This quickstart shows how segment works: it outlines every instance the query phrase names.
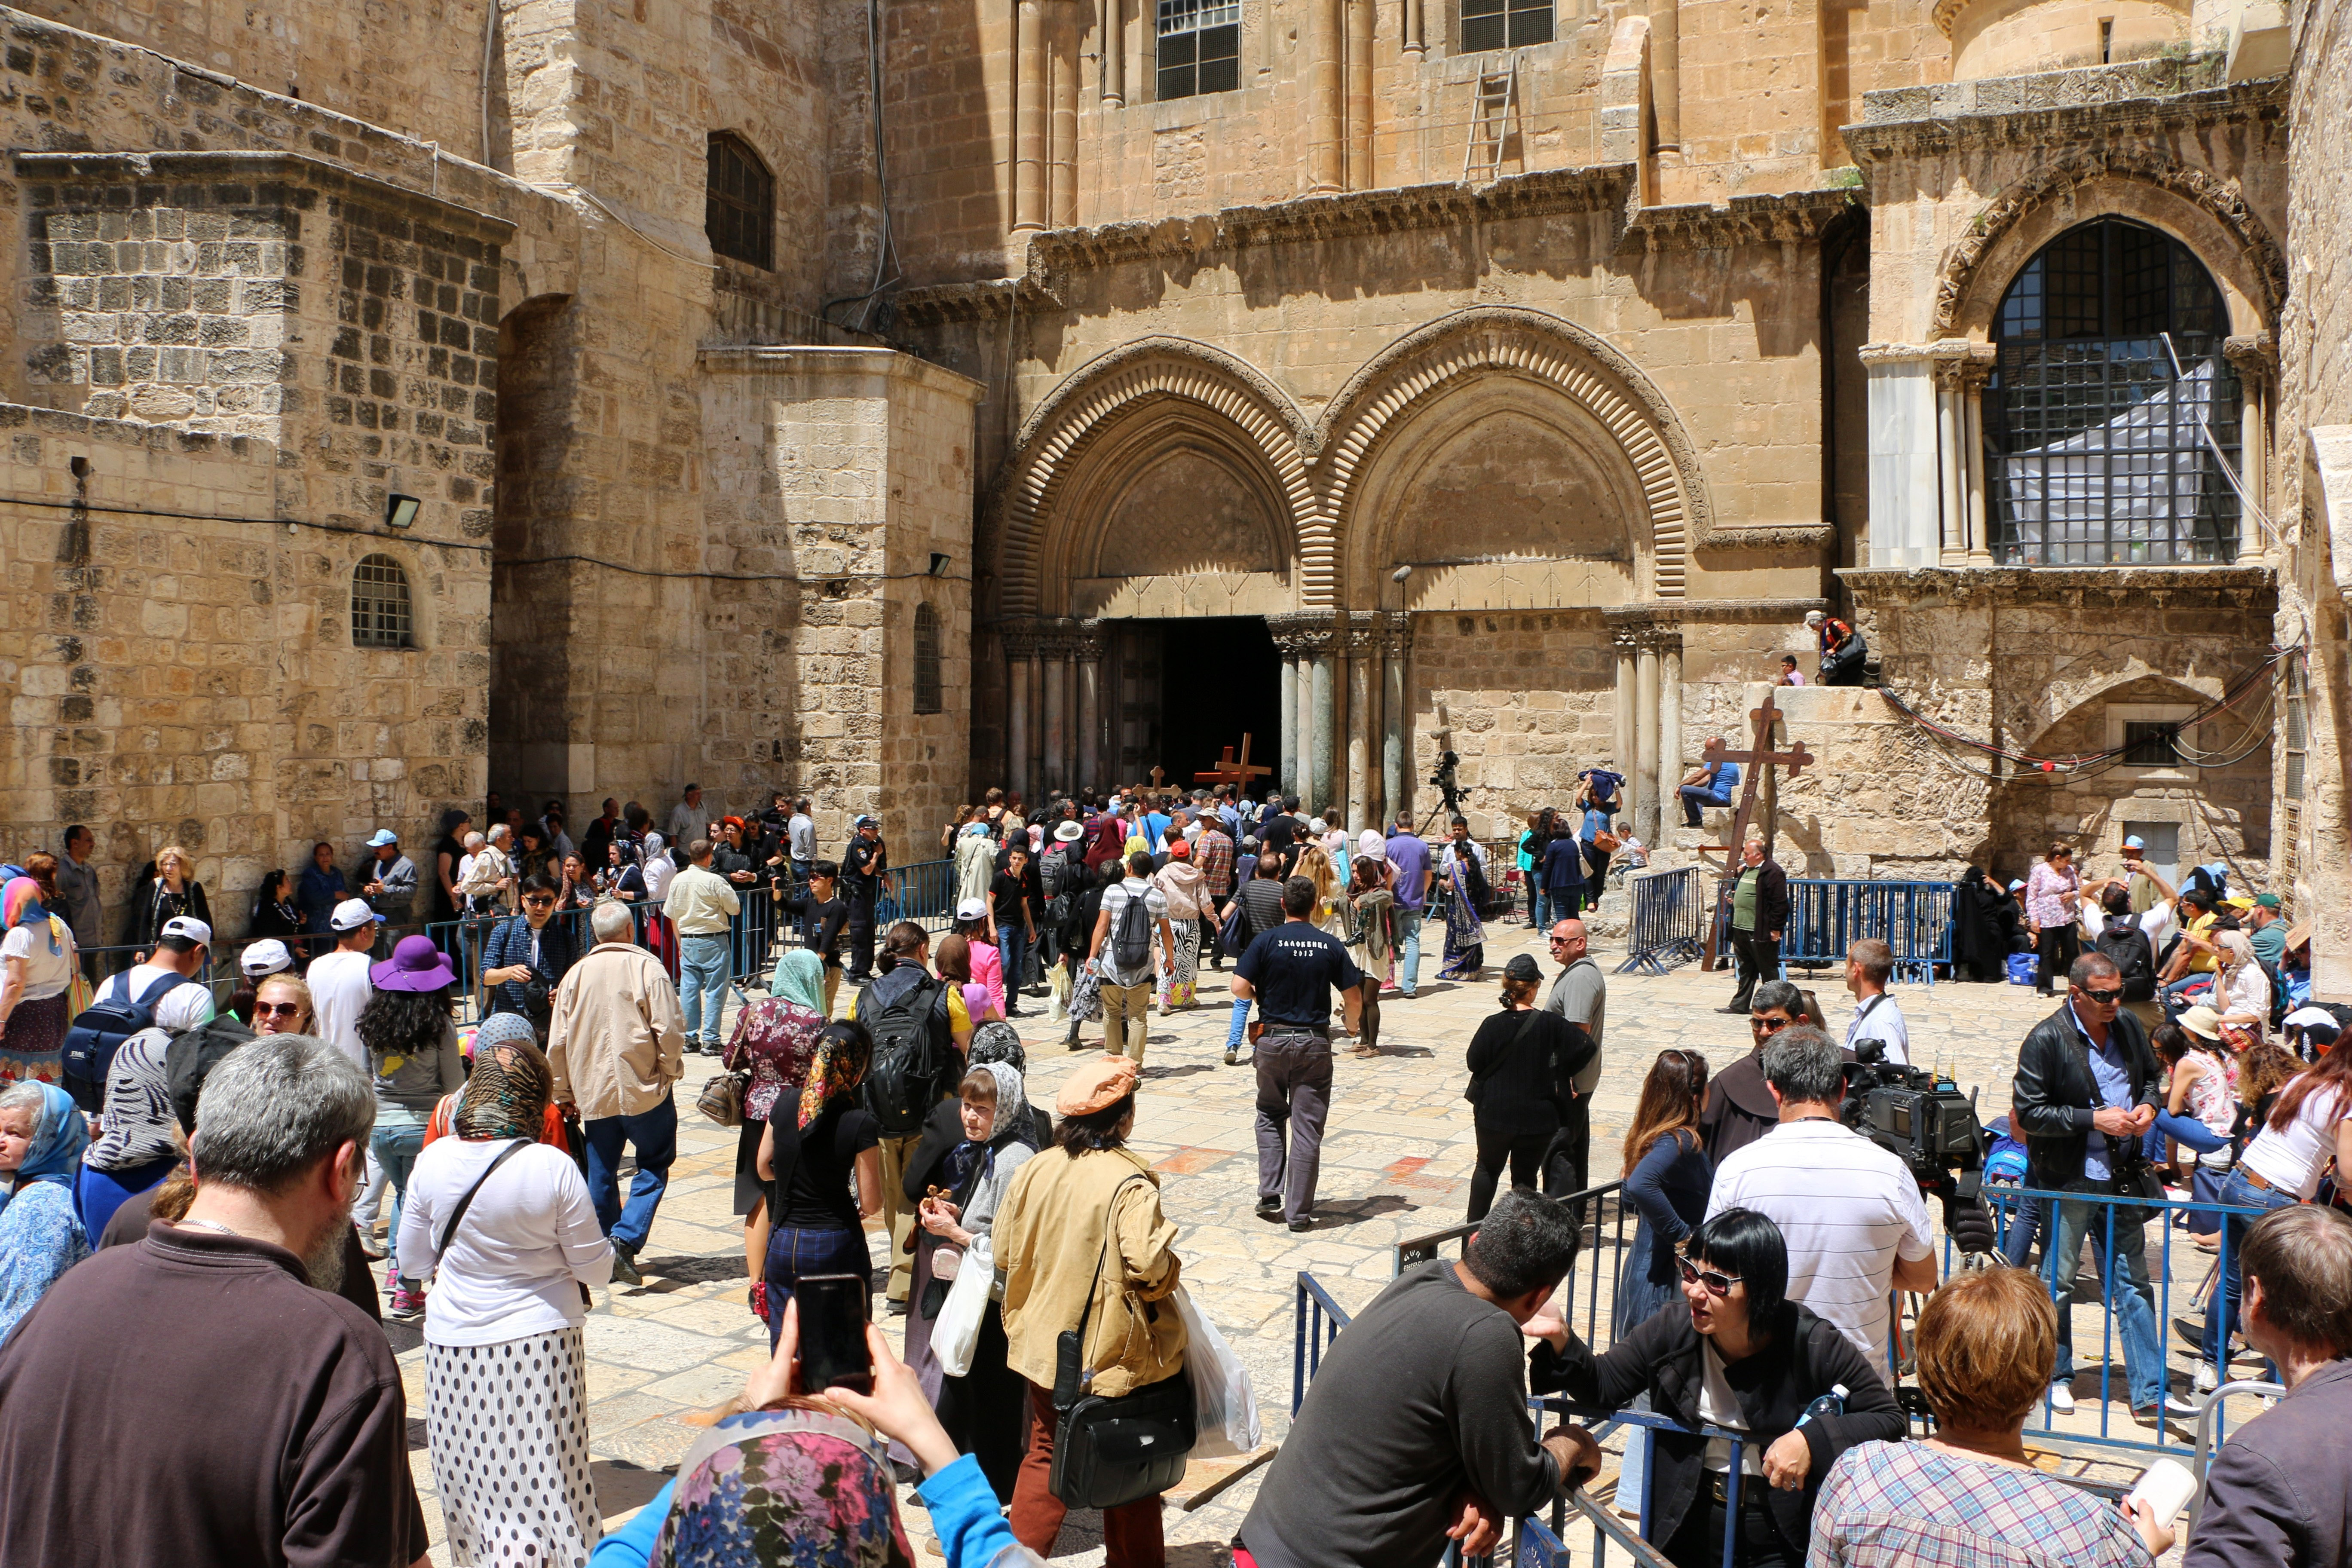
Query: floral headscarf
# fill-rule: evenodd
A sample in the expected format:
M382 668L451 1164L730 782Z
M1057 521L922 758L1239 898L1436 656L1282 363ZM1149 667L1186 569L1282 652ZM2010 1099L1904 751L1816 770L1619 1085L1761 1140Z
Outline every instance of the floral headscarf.
M551 1069L530 1034L486 1039L487 1026L476 1036L474 1062L451 1122L461 1140L538 1139L542 1131L552 1088Z
M891 1473L878 1445L860 1426L842 1416L803 1409L744 1413L726 1417L699 1437L681 1465L673 1500L650 1559L650 1568L758 1568L788 1563L793 1568L913 1568L916 1561L896 1509Z
M829 1100L849 1094L862 1085L871 1062L871 1041L864 1027L837 1024L829 1026L820 1034L806 1081L800 1097L796 1125L804 1131L821 1116Z
M43 1101L25 1158L15 1177L14 1189L0 1194L0 1210L4 1210L11 1199L37 1183L50 1182L71 1190L80 1157L89 1142L87 1121L68 1093L56 1084L39 1083Z

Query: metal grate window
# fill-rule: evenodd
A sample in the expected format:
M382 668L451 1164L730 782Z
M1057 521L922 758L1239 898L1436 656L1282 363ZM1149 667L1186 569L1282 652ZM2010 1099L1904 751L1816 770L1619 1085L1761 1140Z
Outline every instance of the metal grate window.
M1238 84L1239 0L1157 0L1155 98L1160 101L1236 89Z
M709 136L706 205L706 234L715 253L766 269L772 269L775 219L775 187L773 176L749 145L731 134L719 133Z
M2126 721L2124 725L2124 752L2120 762L2126 766L2171 767L2179 765L2181 760L2178 745L2178 725L2160 721Z
M2284 662L2285 669L2283 731L2284 798L2299 802L2304 793L2307 761L2306 673L2299 655L2290 654Z
M942 712L943 709L940 619L936 611L927 603L916 606L914 620L913 711L920 715Z
M360 561L352 576L351 617L353 646L373 648L406 648L415 647L410 588L404 569L390 556L372 554Z
M1512 48L1551 42L1554 35L1553 0L1462 0L1460 10L1461 49L1466 53Z
M1995 554L2004 565L2227 563L2238 553L2239 500L2212 447L2237 460L2241 399L2236 377L2221 353L2226 322L2220 295L2207 272L2180 242L2136 222L2105 218L2068 231L2044 247L2010 285L1997 319L1998 358L1984 397L1987 462L1993 491Z

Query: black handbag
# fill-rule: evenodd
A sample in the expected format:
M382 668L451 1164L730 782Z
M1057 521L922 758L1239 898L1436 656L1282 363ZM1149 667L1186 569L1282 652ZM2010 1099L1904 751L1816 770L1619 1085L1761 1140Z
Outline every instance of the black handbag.
M1104 1246L1078 1327L1059 1335L1054 1403L1059 1415L1048 1489L1068 1508L1109 1510L1167 1491L1182 1479L1188 1456L1198 1437L1191 1380L1184 1371L1114 1399L1082 1393L1086 1335L1110 1237L1111 1217L1107 1210Z

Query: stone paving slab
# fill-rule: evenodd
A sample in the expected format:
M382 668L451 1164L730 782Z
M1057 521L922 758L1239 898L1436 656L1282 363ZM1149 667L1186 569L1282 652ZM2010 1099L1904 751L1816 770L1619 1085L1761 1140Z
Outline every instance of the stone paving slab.
M1478 1022L1496 1007L1496 984L1424 983L1415 999L1385 998L1381 1058L1339 1058L1314 1229L1299 1235L1256 1218L1253 1073L1221 1062L1229 1014L1225 973L1203 971L1199 1007L1151 1022L1135 1146L1158 1169L1192 1291L1252 1373L1267 1442L1280 1441L1289 1412L1297 1273L1308 1270L1346 1310L1360 1310L1391 1278L1397 1242L1462 1223L1474 1157L1463 1056ZM694 1090L716 1063L694 1057L680 1098L679 1160L643 1258L649 1284L603 1291L586 1326L596 1479L609 1525L643 1501L693 1440L694 1429L678 1418L728 1396L766 1355L766 1330L748 1310L740 1222L730 1213L736 1132L705 1123L691 1110ZM1718 1071L1750 1047L1744 1021L1715 1011L1731 993L1729 976L1688 967L1663 977L1611 976L1604 1074L1593 1105L1592 1181L1615 1179L1622 1137L1648 1066L1665 1047L1701 1049ZM2006 1112L2017 1042L2053 1005L2025 987L1948 984L1898 988L1919 1063L1947 1062L1988 1120ZM1191 1568L1216 1563L1255 1496L1263 1470L1249 1474L1194 1510L1169 1510L1171 1562ZM434 1562L446 1563L423 1426L423 1349L415 1327L393 1327L409 1394L414 1470L434 1527ZM1064 1027L1034 1015L1022 1021L1032 1096L1045 1104L1081 1054L1064 1050ZM2079 1413L2067 1426L2095 1430L2101 1327L2095 1286L2076 1319ZM1102 1562L1098 1516L1073 1513L1054 1561L1083 1566ZM1551 967L1532 931L1489 927L1490 977L1518 950ZM2176 1317L2210 1261L2185 1242L2172 1250ZM1801 983L1819 992L1833 1031L1842 1031L1853 1007L1832 973ZM2144 1438L2117 1398L2109 1420L2113 1436ZM918 1504L907 1511L910 1535L929 1544ZM2175 1353L2173 1386L2185 1394L2189 1362ZM885 1238L869 1232L877 1266L884 1260ZM1097 1048L1099 1026L1090 1026L1087 1052ZM1577 1310L1607 1309L1580 1295Z

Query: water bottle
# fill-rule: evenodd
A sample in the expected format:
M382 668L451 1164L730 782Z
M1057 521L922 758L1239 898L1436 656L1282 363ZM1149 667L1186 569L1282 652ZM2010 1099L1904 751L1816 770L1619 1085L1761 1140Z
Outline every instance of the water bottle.
M1842 1416L1845 1412L1848 1389L1844 1384L1834 1384L1832 1391L1814 1399L1806 1407L1796 1425L1800 1428L1814 1418Z

